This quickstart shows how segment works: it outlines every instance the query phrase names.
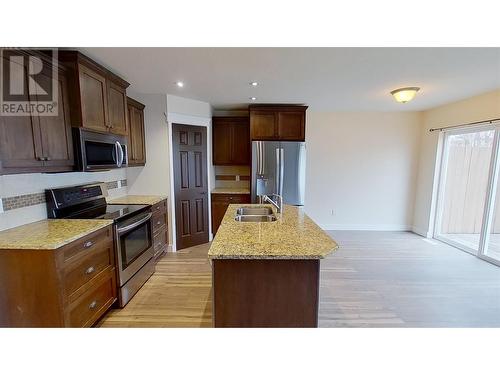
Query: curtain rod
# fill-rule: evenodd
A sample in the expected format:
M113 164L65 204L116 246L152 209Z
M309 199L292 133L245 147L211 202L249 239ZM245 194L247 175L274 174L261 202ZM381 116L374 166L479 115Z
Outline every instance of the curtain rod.
M458 128L467 127L484 124L492 124L500 121L500 118L495 118L495 119L479 121L477 122L473 122L464 124L449 126L448 127L434 128L429 129L430 132L437 131L442 131L444 130Z

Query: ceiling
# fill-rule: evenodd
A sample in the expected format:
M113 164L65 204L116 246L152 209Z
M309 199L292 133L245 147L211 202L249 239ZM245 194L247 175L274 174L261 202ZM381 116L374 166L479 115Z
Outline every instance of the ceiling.
M318 111L409 111L423 110L500 88L500 48L79 48L82 52L104 65L130 82L132 91L140 93L166 93L209 102L215 109L224 110L244 108L251 102L250 97L257 97L256 103L286 103L305 104ZM413 101L405 104L396 103L389 94L391 90L405 86L420 86L421 90ZM178 88L174 83L179 80L184 82L184 88ZM250 85L253 80L260 84L256 88Z

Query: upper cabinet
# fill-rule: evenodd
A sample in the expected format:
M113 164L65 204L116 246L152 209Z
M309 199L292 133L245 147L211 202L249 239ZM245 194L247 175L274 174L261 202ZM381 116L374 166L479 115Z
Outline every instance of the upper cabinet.
M274 140L297 141L305 141L305 113L308 106L286 105L249 105L250 121L250 136L251 140Z
M126 89L130 84L77 51L59 51L59 60L64 63L68 70L69 92L72 126L83 127L91 130L125 136L129 134Z
M127 106L129 129L129 155L128 166L136 166L145 165L146 161L145 133L144 124L144 110L145 106L132 98L127 98Z
M213 117L212 121L213 143L212 147L213 153L213 165L250 165L250 148L249 125L249 121L248 117Z
M22 51L16 50L16 54L22 53L23 59L16 62L6 60L8 54L4 53L3 63L9 64L12 77L21 77L24 84L23 93L19 99L32 105L36 105L41 98L42 93L38 91L45 83L57 87L57 115L53 116L39 115L32 113L26 116L0 116L0 174L40 172L61 172L73 170L74 164L68 94L67 71L59 66L54 67L51 60L44 55L35 51ZM28 80L28 59L31 55L43 60L43 67L36 80L40 86L27 84ZM53 68L57 69L57 78L53 77L51 73Z

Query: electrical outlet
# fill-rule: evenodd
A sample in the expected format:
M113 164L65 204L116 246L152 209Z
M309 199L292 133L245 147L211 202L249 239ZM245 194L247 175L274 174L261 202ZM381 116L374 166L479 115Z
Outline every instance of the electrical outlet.
M121 188L122 186L121 180L118 180L117 183L117 188Z
M240 181L240 175L236 175L235 181Z

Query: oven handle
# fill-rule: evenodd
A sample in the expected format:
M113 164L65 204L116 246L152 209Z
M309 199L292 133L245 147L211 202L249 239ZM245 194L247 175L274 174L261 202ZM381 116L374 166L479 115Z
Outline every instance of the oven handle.
M148 213L146 216L139 220L131 224L121 228L117 228L117 233L120 234L121 234L137 227L141 225L145 222L151 219L152 215L152 213Z

